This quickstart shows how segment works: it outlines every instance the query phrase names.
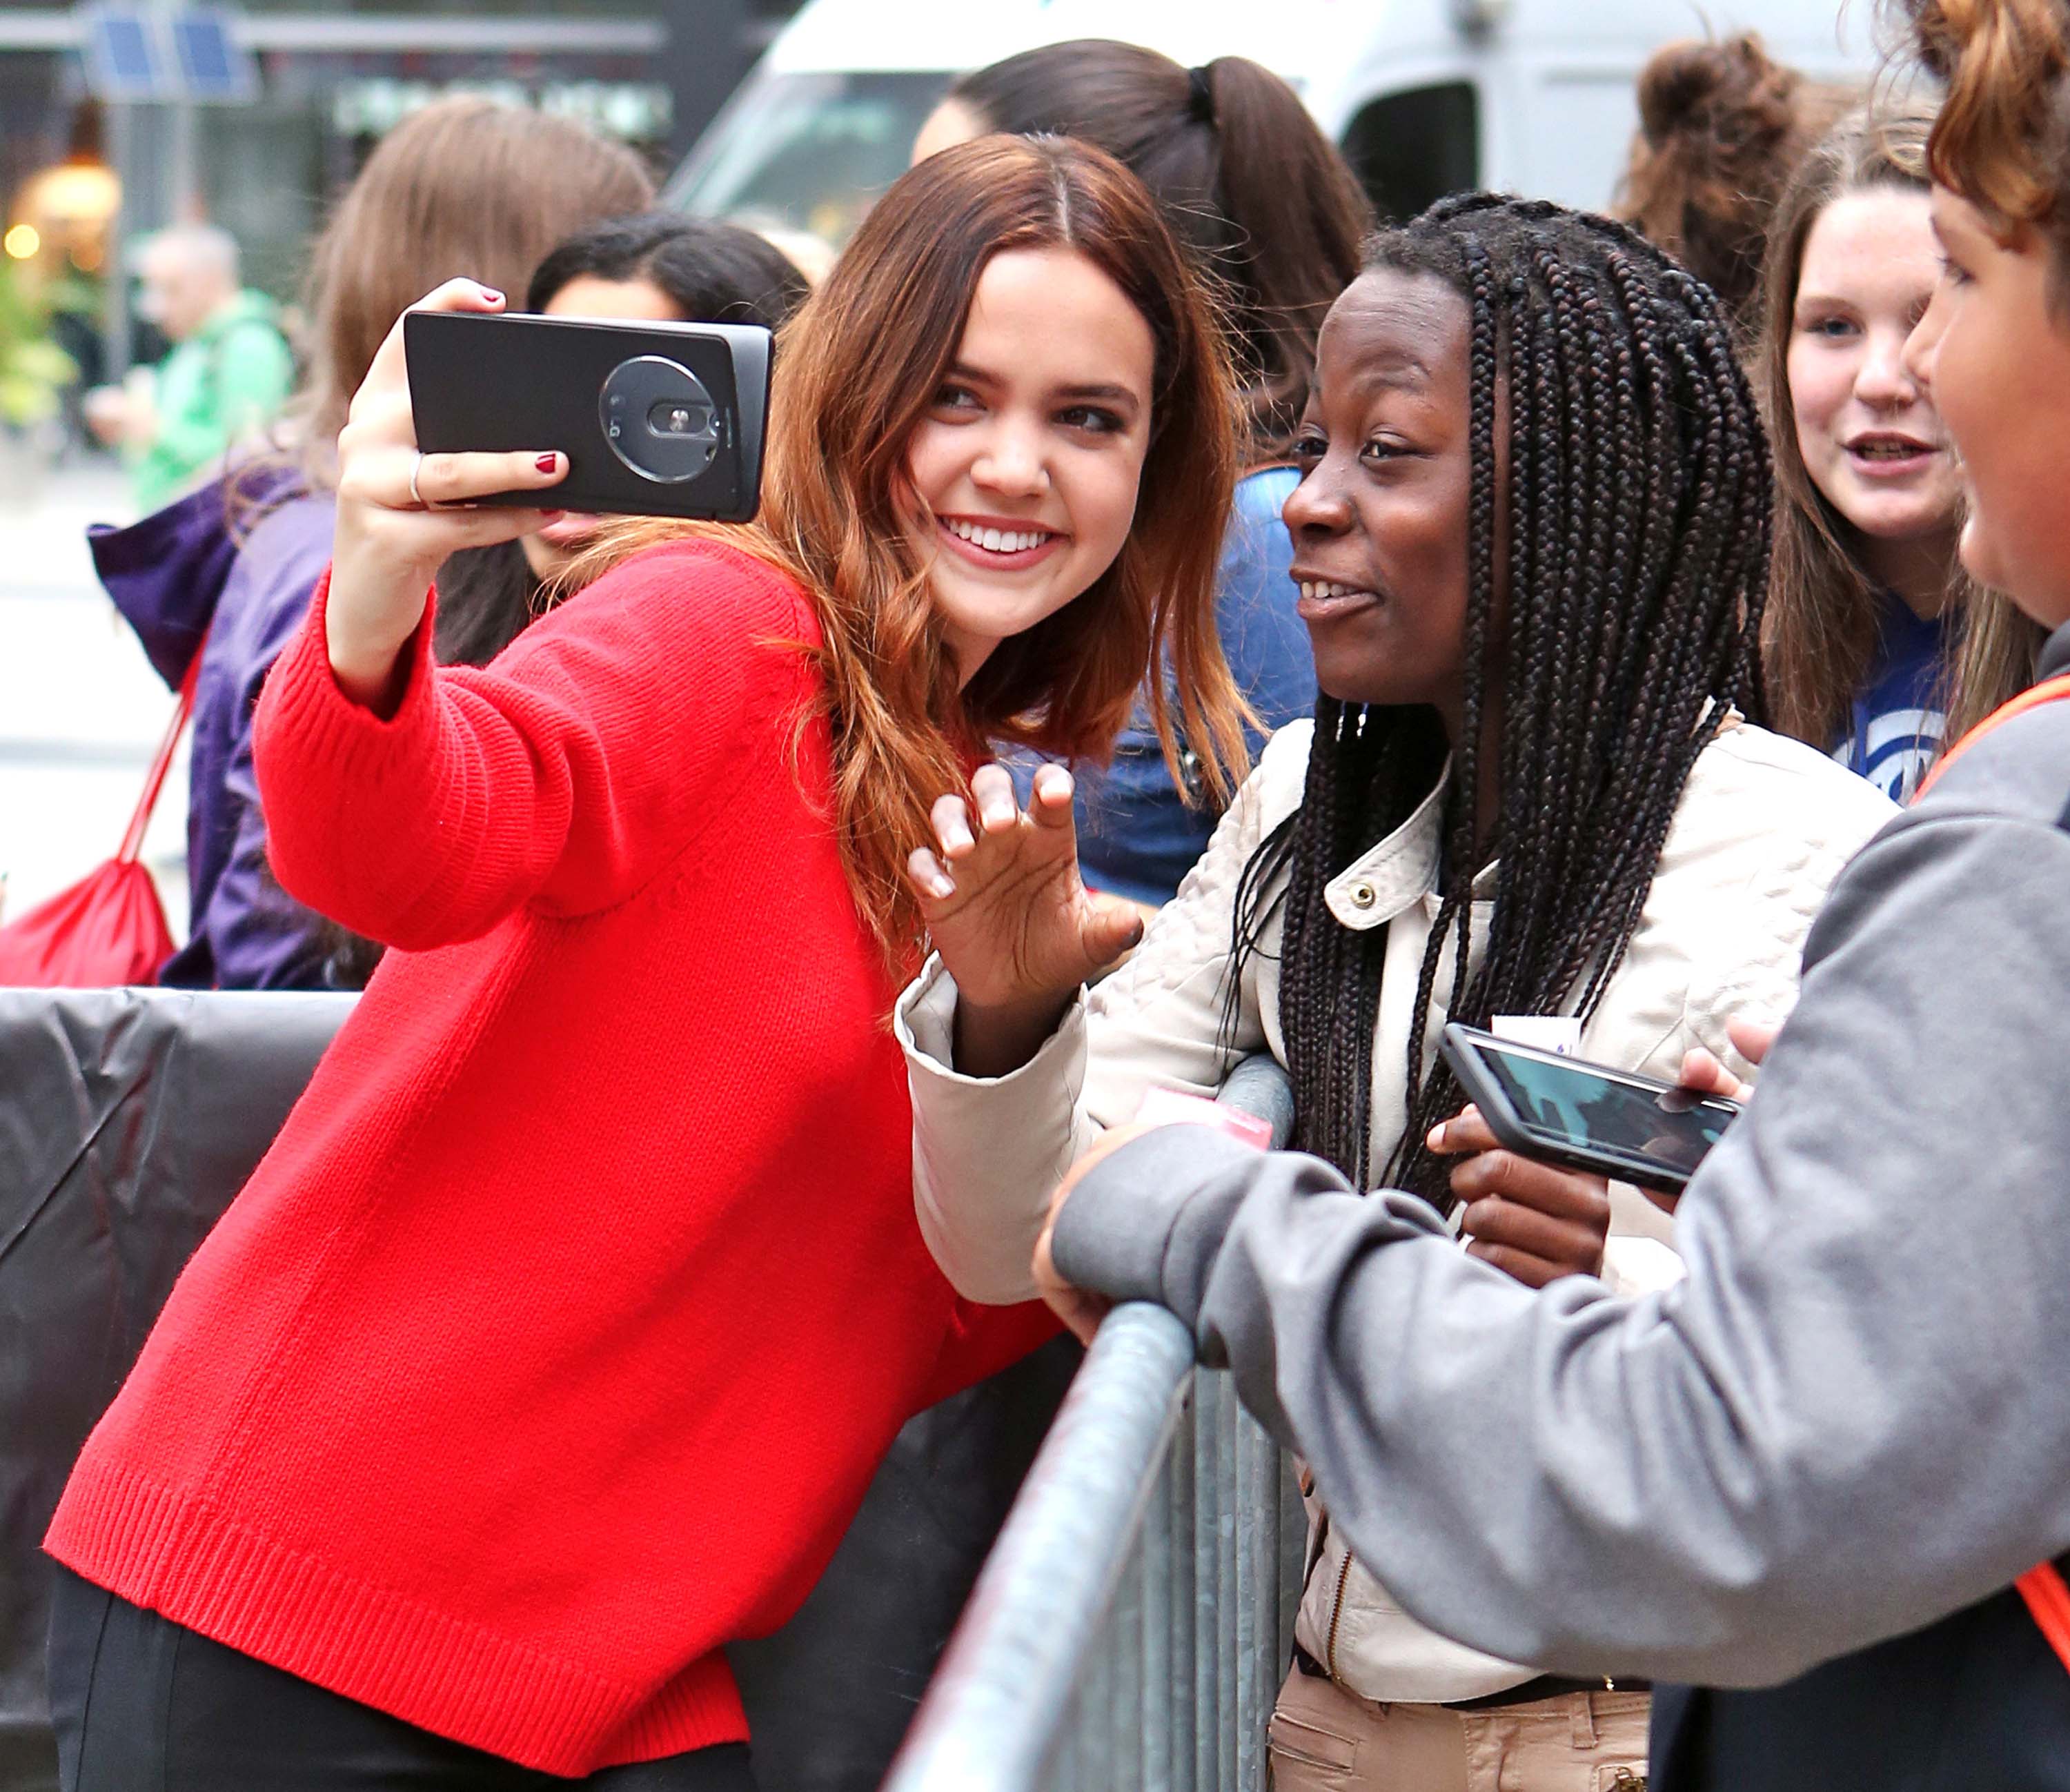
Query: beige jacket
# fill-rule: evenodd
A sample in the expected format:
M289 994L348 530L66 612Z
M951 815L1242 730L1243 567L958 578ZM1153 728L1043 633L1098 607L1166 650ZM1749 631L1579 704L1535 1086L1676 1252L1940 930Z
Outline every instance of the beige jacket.
M1237 884L1256 848L1301 802L1311 725L1302 721L1276 734L1197 866L1126 966L1077 1002L1033 1061L1007 1078L973 1079L951 1069L955 984L933 959L899 1001L895 1024L907 1057L914 1107L916 1210L923 1234L950 1280L968 1298L1006 1303L1031 1295L1030 1255L1054 1183L1098 1131L1129 1120L1147 1089L1160 1085L1211 1095L1236 1059L1265 1049L1285 1062L1278 1001L1279 920L1276 908L1242 976L1230 1049L1219 1049ZM1782 1017L1794 1002L1801 947L1810 923L1843 864L1896 811L1877 791L1807 747L1732 718L1696 760L1669 832L1636 934L1577 1048L1581 1057L1671 1077L1687 1048L1702 1044L1744 1073L1724 1034L1730 1016ZM1505 1689L1533 1673L1442 1639L1406 1616L1344 1549L1311 1504L1313 1562L1296 1629L1303 1646L1363 1697L1388 1702L1456 1701ZM1436 796L1331 882L1326 900L1346 927L1389 926L1374 1053L1372 1160L1384 1164L1405 1123L1402 1064L1421 964L1436 911L1441 800ZM1607 1280L1655 1286L1675 1273L1667 1220L1633 1189L1614 1189ZM1452 988L1450 954L1441 959L1425 1045L1432 1053ZM1491 870L1476 884L1475 939L1483 937L1494 882Z

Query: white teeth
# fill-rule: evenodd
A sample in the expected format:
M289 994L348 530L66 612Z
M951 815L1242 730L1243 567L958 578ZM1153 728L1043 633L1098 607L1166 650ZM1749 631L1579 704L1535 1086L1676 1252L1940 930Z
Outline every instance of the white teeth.
M958 538L992 553L1012 554L1034 548L1049 539L1050 532L1044 530L1002 530L996 528L980 526L960 519L945 519L944 526Z
M1299 588L1303 597L1312 601L1334 598L1366 595L1361 588L1327 581L1299 581Z

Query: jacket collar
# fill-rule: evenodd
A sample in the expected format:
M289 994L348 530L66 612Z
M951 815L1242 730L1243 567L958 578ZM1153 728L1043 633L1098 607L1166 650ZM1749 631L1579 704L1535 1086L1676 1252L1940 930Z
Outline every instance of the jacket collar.
M1403 824L1369 849L1326 885L1325 901L1333 917L1344 927L1360 932L1388 923L1414 904L1434 898L1438 888L1441 861L1443 804L1451 770L1449 759L1433 790ZM1473 890L1476 901L1493 897L1498 866L1491 863L1476 876Z
M2045 679L2070 670L2070 624L2066 624L2050 634L2039 657L2038 678Z

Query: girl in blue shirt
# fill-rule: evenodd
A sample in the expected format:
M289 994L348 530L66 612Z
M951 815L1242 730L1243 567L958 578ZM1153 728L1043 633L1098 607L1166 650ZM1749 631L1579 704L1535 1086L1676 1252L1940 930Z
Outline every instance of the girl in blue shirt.
M1763 645L1771 711L1777 726L1823 749L1900 802L1908 800L1948 737L1950 706L1980 716L2031 681L2039 631L1975 588L1955 558L1962 501L1961 468L1929 394L1905 370L1902 350L1940 276L1923 161L1931 109L1851 113L1814 147L1784 193L1770 233L1758 357L1773 433L1778 493L1775 547Z

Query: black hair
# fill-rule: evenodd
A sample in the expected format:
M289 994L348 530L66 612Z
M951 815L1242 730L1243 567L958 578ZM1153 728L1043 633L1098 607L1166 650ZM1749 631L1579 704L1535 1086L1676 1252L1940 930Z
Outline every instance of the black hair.
M1240 374L1249 391L1253 455L1270 458L1282 454L1297 423L1313 371L1315 342L1329 306L1359 272L1359 245L1372 215L1353 174L1285 80L1250 59L1225 56L1192 71L1139 45L1084 39L1029 50L960 78L947 94L988 129L1010 134L1074 136L1111 153L1144 182L1176 233L1221 289Z
M606 221L567 239L546 255L533 274L526 294L527 309L541 312L564 287L585 275L617 283L646 279L666 296L681 318L697 321L753 324L775 329L801 304L810 289L806 278L783 252L757 233L738 226L671 213L653 212Z
M1259 849L1238 894L1238 959L1257 951L1270 887L1286 869L1280 1013L1296 1107L1296 1142L1369 1186L1372 1054L1386 929L1345 929L1324 902L1328 882L1406 820L1444 776L1443 890L1417 990L1405 1066L1407 1123L1381 1178L1450 1208L1446 1172L1423 1139L1462 1099L1442 1062L1427 1066L1426 1017L1446 951L1452 952L1450 1017L1485 1027L1498 1014L1593 1013L1634 933L1688 773L1729 705L1759 720L1764 711L1757 644L1768 567L1771 485L1766 440L1716 296L1626 227L1544 203L1475 194L1447 200L1368 244L1366 268L1436 277L1464 299L1471 313L1469 567L1462 726L1451 742L1434 710L1319 700L1302 808ZM1475 814L1491 665L1502 667L1499 812ZM1474 872L1491 854L1499 862L1480 964L1470 970ZM1508 405L1508 565L1496 567L1498 394Z

